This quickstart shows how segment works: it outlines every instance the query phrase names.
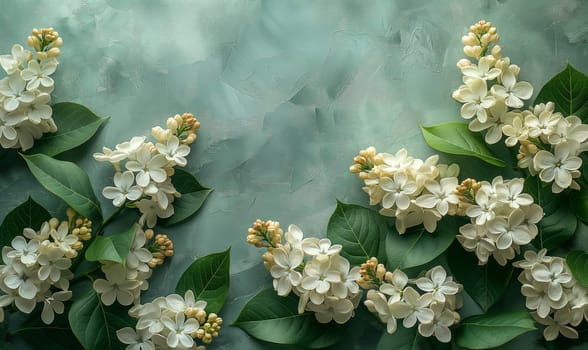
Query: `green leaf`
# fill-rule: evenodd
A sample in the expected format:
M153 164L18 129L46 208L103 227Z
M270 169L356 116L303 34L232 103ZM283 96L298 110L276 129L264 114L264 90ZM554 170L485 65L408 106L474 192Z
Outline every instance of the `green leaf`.
M330 219L327 228L327 237L335 244L340 244L344 247L341 252L342 256L348 259L351 265L359 265L363 263L371 257L377 257L380 262L385 264L385 248L384 244L388 228L385 219L377 213L369 209L360 206L342 203L337 200L337 206Z
M86 172L75 164L70 162L56 160L48 156L41 154L33 155L21 155L24 159L33 175L43 187L63 200L77 212L86 217L94 219L101 219L101 210Z
M579 191L572 191L569 198L570 198L569 202L574 204L569 207L575 215L584 222L588 224L588 190L586 186L582 186Z
M279 297L273 289L264 289L247 302L236 320L232 325L240 328L254 338L272 343L296 345L300 347L311 349L323 348L334 344L345 336L343 326L331 323L327 324L319 324L312 313L297 314L298 298L292 294L286 297Z
M127 347L119 341L116 335L116 330L126 327L134 327L136 321L128 316L127 309L121 306L117 303L111 306L106 306L101 303L99 296L91 286L90 286L84 294L76 297L68 314L69 322L76 337L86 350L123 350Z
M54 350L61 350L65 349L69 350L80 349L84 349L78 341L72 331L68 321L67 314L56 314L53 322L49 325L44 324L41 319L41 307L31 314L27 320L20 325L18 329L12 332L11 338L14 340L21 340L33 349ZM0 349L3 349L1 345Z
M554 102L556 111L561 112L564 116L575 115L579 117L585 122L588 117L588 77L583 73L578 71L568 63L563 71L560 72L544 85L537 97L534 104Z
M484 349L501 346L511 340L524 333L535 330L534 323L527 311L515 311L511 312L472 316L461 321L454 334L457 345L472 349Z
M535 203L542 207L545 215L549 215L556 211L559 208L562 201L562 195L558 195L553 193L551 189L551 184L547 184L541 181L538 176L528 176L524 182L524 192L531 195L533 198Z
M408 229L402 236L394 229L387 235L385 244L386 248L388 268L390 270L397 268L407 268L422 265L432 260L444 252L451 244L455 237L457 230L454 218L450 217L444 217L438 224L436 231L432 233L427 232L422 225Z
M41 153L45 154L49 156L54 156L81 145L87 141L95 134L98 129L109 117L98 117L86 107L75 103L66 102L62 103L58 103L53 106L53 118L58 128L57 133L45 135L40 140L36 141L34 147L27 152L28 154Z
M109 236L96 236L85 252L85 258L89 261L110 261L122 264L124 263L129 252L138 227L136 224L126 231Z
M162 225L169 226L176 224L188 218L194 214L200 209L207 197L212 191L212 189L202 186L193 175L181 169L175 169L175 173L171 180L177 191L181 193L181 197L177 198L173 203L174 211L174 215L167 219L161 221Z
M574 250L567 254L566 261L575 279L581 284L586 287L588 287L588 253L581 251Z
M539 231L538 235L532 242L534 246L551 250L558 247L563 243L570 239L574 234L578 224L578 220L567 205L560 205L556 211L546 216L537 224Z
M482 309L485 312L497 302L498 302L506 290L510 281L513 271L512 265L500 266L494 259L490 259L486 265L479 266L477 257L474 253L466 252L457 241L448 249L447 260L452 273L457 282L461 283L468 294Z
M451 345L439 342L434 336L430 337L424 337L419 334L416 326L411 328L404 328L400 322L395 333L391 334L384 332L377 345L376 350L447 350L451 349Z
M203 300L207 302L206 312L211 312L218 313L224 304L229 291L230 271L230 248L223 252L211 254L194 261L182 275L176 287L176 293L183 296L186 290L193 290L196 300Z
M43 222L50 220L51 216L48 211L38 204L30 197L26 201L7 214L0 226L0 247L10 246L13 238L22 234L24 228L31 228L36 231L40 229Z
M426 127L421 125L421 130L426 143L431 147L439 151L450 154L472 156L480 159L490 164L500 167L505 167L505 162L494 155L487 146L483 138L479 133L475 133L469 130L467 124L459 122L448 122Z

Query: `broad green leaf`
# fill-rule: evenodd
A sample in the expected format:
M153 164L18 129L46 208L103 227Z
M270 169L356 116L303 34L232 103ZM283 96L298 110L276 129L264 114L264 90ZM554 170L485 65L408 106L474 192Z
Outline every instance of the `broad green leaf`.
M13 238L22 234L24 228L31 228L36 231L40 229L43 222L48 221L51 217L48 211L38 204L30 197L26 201L7 214L0 226L0 248L4 246L10 246Z
M75 103L65 102L63 103L58 103L53 106L53 118L58 128L57 133L44 135L40 140L36 141L34 147L27 151L28 154L41 153L45 154L49 156L54 156L81 145L87 141L95 134L98 129L109 117L98 117L86 107Z
M391 334L384 332L377 345L376 350L447 350L451 349L451 345L448 343L440 343L434 336L426 338L420 335L416 326L411 328L404 328L400 321L399 323L396 332Z
M469 130L467 124L459 122L448 122L431 126L421 126L421 130L426 143L431 147L439 151L450 154L472 156L480 159L490 164L500 167L505 167L505 162L497 157L489 150L483 138L479 133L475 133Z
M129 230L109 236L97 236L88 247L85 253L86 260L91 261L110 261L122 264L124 263L129 252L136 232L139 227L135 224Z
M408 229L402 236L394 229L388 234L385 240L388 269L392 270L396 268L407 268L422 265L432 260L444 252L450 246L456 235L457 229L454 218L450 217L445 217L439 222L436 230L432 233L427 232L422 225Z
M211 312L218 313L224 304L229 291L230 271L230 248L223 252L211 254L194 261L182 275L176 287L176 293L183 296L186 290L193 290L196 300L203 300L207 302L206 312Z
M562 195L554 194L551 189L551 184L547 184L541 181L538 176L528 176L524 182L524 192L532 196L534 200L534 202L542 207L545 215L549 215L556 211L559 208L562 201Z
M455 280L463 285L465 290L468 294L482 309L485 312L499 300L506 290L510 281L513 271L512 265L508 264L505 266L498 265L494 259L490 259L486 265L479 266L477 256L472 252L466 252L458 242L454 242L448 251L447 260L452 273Z
M90 182L88 176L85 171L73 163L54 159L48 156L41 154L33 155L22 155L33 175L43 187L63 200L77 212L86 217L94 219L101 219L101 210L98 202L95 196Z
M462 320L455 330L454 337L457 345L471 349L485 349L500 346L522 334L536 329L533 321L527 311L515 311L511 312L472 316Z
M26 321L22 323L17 330L13 331L11 337L13 341L21 340L33 349L54 350L62 350L64 349L71 350L84 349L78 341L73 333L69 324L67 314L55 314L55 320L49 325L44 324L41 319L41 308L37 308L29 317ZM1 345L0 349L3 349Z
M569 207L575 215L584 222L588 224L588 189L583 185L579 191L575 191L575 190L570 193L569 202L574 204Z
M566 261L572 273L576 280L584 286L588 288L588 253L581 251L574 250L567 254Z
M128 316L127 309L121 306L117 303L111 306L106 306L101 303L100 297L90 285L85 293L81 295L77 295L68 314L69 322L76 337L83 346L85 350L123 350L127 347L119 341L116 335L116 330L126 327L134 327L136 321Z
M178 223L188 218L197 212L203 204L207 197L212 191L212 189L202 186L193 175L181 169L175 169L175 173L172 178L172 183L177 191L181 193L181 197L176 199L173 203L174 213L170 218L160 221L165 226L170 226Z
M567 205L560 205L558 209L549 215L547 215L537 224L539 231L537 236L532 242L534 246L551 250L558 247L573 236L578 224L578 220Z
M554 102L556 111L561 112L564 116L575 115L579 117L585 122L588 117L588 77L584 74L578 71L568 63L564 69L545 84L539 93L534 103L537 104L541 103Z
M385 263L385 248L384 244L388 228L385 219L377 213L369 209L359 206L337 202L337 206L329 221L327 228L327 237L335 244L341 244L343 247L341 255L348 259L351 265L359 265L363 263L371 257L377 257L381 263Z
M310 349L318 349L333 345L345 336L343 327L333 323L321 324L316 321L314 314L307 312L299 315L297 309L299 298L292 294L286 297L279 297L272 288L261 291L248 301L232 325L240 328L253 337L260 340L280 344L288 344Z

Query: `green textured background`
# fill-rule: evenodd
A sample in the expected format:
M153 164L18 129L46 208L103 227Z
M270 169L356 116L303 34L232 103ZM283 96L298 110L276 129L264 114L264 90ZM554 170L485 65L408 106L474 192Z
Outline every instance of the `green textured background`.
M376 1L234 1L3 0L0 15L0 53L9 53L12 43L24 42L32 27L54 26L65 41L57 75L54 102L72 101L84 104L99 115L112 117L90 144L64 155L88 171L98 196L103 186L111 183L112 169L107 164L94 162L91 153L144 133L174 113L193 112L203 124L187 167L203 184L216 188L197 216L168 231L176 245L176 255L169 263L155 272L143 301L172 291L182 271L196 258L232 246L231 293L221 314L228 323L212 349L278 349L252 340L240 330L228 326L248 298L271 282L260 262L260 251L245 244L245 231L256 218L279 220L284 227L296 222L308 235L323 235L336 200L367 205L367 197L360 191L360 182L347 170L356 151L373 144L380 151L394 152L404 146L415 156L424 157L432 153L420 136L419 125L459 119L458 104L451 99L451 93L460 83L461 75L454 63L463 56L460 39L471 23L483 18L498 26L503 53L522 68L521 78L534 84L535 92L569 60L579 70L588 72L588 3L574 0ZM21 160L11 155L0 163L0 218L30 195L57 215L62 215L63 205L37 185ZM351 338L342 349L367 349L378 340L369 335ZM481 170L479 161L460 159L465 171ZM101 197L107 214L113 207Z

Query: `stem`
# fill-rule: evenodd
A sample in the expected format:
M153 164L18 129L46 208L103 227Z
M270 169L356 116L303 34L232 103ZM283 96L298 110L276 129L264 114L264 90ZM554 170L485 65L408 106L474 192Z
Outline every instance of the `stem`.
M96 237L97 236L99 236L103 234L103 231L106 226L117 216L125 209L125 206L123 205L120 207L114 212L105 220L102 222L97 231Z

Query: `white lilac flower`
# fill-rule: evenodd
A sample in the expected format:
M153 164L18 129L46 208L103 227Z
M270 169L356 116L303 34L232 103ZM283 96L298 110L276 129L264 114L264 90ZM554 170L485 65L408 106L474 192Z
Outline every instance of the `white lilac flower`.
M16 236L11 243L13 250L7 253L8 258L19 258L22 263L27 266L31 266L36 263L39 255L40 242L36 240L32 240L28 241L22 236Z
M348 321L353 316L354 305L350 300L337 298L338 297L327 296L322 304L307 303L307 308L309 311L313 311L318 322L323 323L328 323L334 320L337 324L342 324Z
M288 226L288 231L284 234L286 242L288 242L292 248L298 249L302 249L303 234L302 230L296 225L292 224Z
M335 297L342 299L347 298L349 294L353 295L359 293L359 287L356 281L360 278L360 266L355 266L350 271L350 264L348 260L340 256L336 255L336 256L331 257L331 263L326 279L331 285L331 291Z
M497 78L501 73L500 69L493 67L496 60L493 56L487 56L479 58L478 65L474 64L470 64L466 66L461 68L461 71L464 76L472 78L476 78L484 80L493 80Z
M101 300L104 305L112 305L116 301L125 306L132 304L134 300L134 296L132 291L139 287L140 281L126 279L126 268L122 265L113 263L108 265L104 265L102 269L105 273L107 279L96 279L93 284L94 289L100 294Z
M554 154L544 150L538 151L534 158L535 169L540 170L539 176L542 181L548 183L554 181L552 187L553 192L558 193L572 184L573 175L579 169L582 164L581 158L574 156L571 152L570 145L567 143L563 143L555 146Z
M0 145L4 148L11 148L16 145L18 141L17 136L17 132L13 126L6 124L4 116L7 114L0 107Z
M151 147L147 145L143 145L136 153L136 160L131 160L126 163L125 164L126 169L135 172L137 172L136 179L137 184L142 187L147 187L152 179L155 183L162 183L168 178L164 167L169 164L165 156L160 154L152 155L150 149Z
M455 188L458 186L458 181L456 177L448 177L446 178L442 178L439 182L432 180L427 180L424 185L426 189L431 193L429 194L423 194L416 199L416 205L426 208L436 208L441 215L445 215L449 212L450 205L456 205L460 202Z
M53 247L57 247L61 249L66 257L71 258L75 257L77 255L77 251L71 247L80 240L77 235L69 234L68 229L68 222L62 222L57 228L50 231L50 235L53 240L54 241L49 244Z
M340 244L336 244L332 245L330 239L326 238L320 239L312 237L313 238L307 238L302 241L301 246L304 253L310 256L315 256L317 260L323 262L328 260L330 256L333 256L337 254L341 251L342 247Z
M390 305L399 300L391 299L392 303L388 302L383 294L375 290L368 290L366 299L364 302L369 311L377 313L381 321L387 325L387 332L392 335L397 329L397 319L392 313L390 309Z
M146 237L145 233L142 229L138 228L136 232L128 255L126 259L126 266L131 269L135 269L143 272L147 272L150 266L146 265L153 257L152 253L148 249L144 248L146 241Z
M584 124L581 119L576 116L567 116L569 117L559 119L555 129L552 133L548 135L547 139L550 144L554 145L568 142L581 143L588 139L588 125Z
M121 151L116 150L114 151L109 148L105 147L103 147L102 152L104 153L101 153L97 152L93 154L93 158L97 161L103 162L106 161L113 163L117 163L127 158L127 154Z
M476 204L469 207L466 211L466 215L472 218L475 218L476 225L482 225L489 221L493 219L496 215L494 211L497 205L496 201L491 198L486 192L481 189L476 192L475 198Z
M402 296L403 292L405 288L408 283L408 278L406 274L400 269L396 269L392 274L390 283L382 283L379 289L380 292L389 296L391 300L400 300Z
M122 159L129 158L135 159L136 155L135 153L141 148L145 146L145 142L146 136L136 136L132 137L130 141L126 141L116 145L116 151L126 156Z
M511 179L507 184L502 184L504 185L497 188L497 198L501 201L509 204L510 208L518 208L522 206L528 206L533 204L533 198L528 194L522 192L524 188L524 180L521 178Z
M506 136L505 143L507 146L512 147L520 141L527 141L529 134L529 128L524 124L522 116L515 116L509 124L505 123L502 128L502 133Z
M455 323L455 316L453 312L445 307L444 303L431 303L431 309L434 313L434 319L429 323L422 323L418 325L418 331L422 336L427 337L434 335L436 339L443 343L449 343L451 340L451 332L448 328Z
M52 115L52 109L49 105L50 99L50 95L46 93L39 93L35 98L33 102L28 106L28 110L26 114L27 119L33 123L38 125L41 121L50 119Z
M159 302L166 304L166 299L162 297L155 299L152 303L147 303L143 305L136 305L141 307L134 310L133 309L129 310L129 315L138 319L136 327L139 330L146 330L152 334L155 334L160 332L165 328L162 322L161 324L162 309L158 303ZM136 311L136 315L134 312L131 311Z
M543 333L545 340L550 341L555 340L560 334L567 338L573 339L577 339L579 336L578 332L573 328L567 325L571 322L571 316L569 310L564 308L556 311L553 318L549 317L541 318L535 313L531 313L531 316L539 323L543 325L548 326L544 329Z
M285 296L289 294L293 286L297 286L301 283L302 277L301 273L296 270L301 264L304 258L304 254L302 250L294 248L288 252L283 248L275 248L272 252L275 265L272 266L270 272L274 280L273 282L274 288L279 296Z
M566 284L572 280L572 276L567 272L565 262L562 258L553 258L548 267L542 264L539 264L533 267L532 271L532 275L537 281L549 283L547 291L550 298L554 300L559 300L563 294L562 284Z
M403 321L403 325L407 328L413 327L416 324L417 320L421 323L429 323L433 321L434 317L434 312L429 307L433 299L432 293L427 293L420 295L416 290L411 287L407 287L403 293L403 302L396 302L389 306L392 314L398 315L398 319L404 317Z
M387 209L392 208L395 204L398 209L404 210L408 208L410 204L410 198L409 196L415 193L418 185L409 179L406 173L402 172L396 172L392 179L388 177L382 177L380 180L380 186L386 193L382 199L382 206Z
M34 93L30 91L25 91L26 83L19 75L14 75L0 80L0 95L4 96L3 106L6 111L9 112L15 111L22 103L30 103L34 101L35 97Z
M180 345L187 349L194 345L194 341L190 334L199 329L199 322L194 318L190 318L186 319L183 313L176 313L174 320L167 316L162 316L161 321L165 327L169 330L169 334L167 336L167 345L172 348L176 348Z
M185 158L190 152L190 147L186 145L182 144L180 145L179 139L175 136L171 136L165 144L159 143L156 144L156 147L160 154L164 155L167 160L177 165L184 167L187 163Z
M140 186L134 185L134 181L135 179L133 173L130 171L126 171L123 173L117 172L114 176L114 186L106 186L102 192L105 198L113 200L113 205L117 207L121 207L127 199L133 201L138 199L142 196L143 192Z
M499 142L503 135L502 130L506 119L509 119L510 115L504 102L502 99L497 99L495 104L486 111L489 113L485 122L481 122L477 118L472 120L469 124L468 127L471 131L478 132L486 130L485 139L486 143L493 144Z
M548 296L544 283L535 282L531 284L524 284L521 288L521 294L526 297L526 307L531 310L536 310L537 314L542 318L546 317L551 313L552 309L555 310L563 308L567 304L568 300L567 297L562 297L558 300L554 300Z
M437 266L427 272L426 277L418 278L415 282L416 284L422 291L431 293L434 301L445 303L446 297L448 295L454 295L458 293L460 289L460 285L453 281L451 277L448 278L445 270L442 266Z
M513 243L521 246L530 243L534 237L529 230L525 221L525 214L523 210L519 209L514 209L507 218L501 216L487 222L486 225L489 232L496 236L496 247L501 250L509 248Z
M34 299L39 291L39 286L40 282L36 275L36 270L31 270L24 265L15 261L12 266L14 270L14 274L10 274L4 277L3 283L9 288L18 292L19 296L25 299Z
M140 224L146 224L150 228L154 227L157 221L157 218L167 218L173 215L174 211L174 207L170 205L165 209L161 208L156 201L149 199L142 199L137 203L137 207L142 214L142 215L139 221Z
M496 101L495 97L488 94L486 81L478 78L471 78L466 81L464 86L453 92L453 98L462 103L461 112L461 116L466 119L471 119L475 116L482 123L486 122L488 116L486 110L494 105Z
M14 303L18 310L24 313L30 314L34 309L36 305L36 300L33 298L28 299L21 296L17 290L12 289L2 288L2 289L6 294L0 296L0 307L6 307L14 302Z
M487 228L483 225L467 224L459 228L460 235L455 236L466 251L475 253L479 261L479 266L487 263L488 259L496 249L494 240L488 237L488 233Z
M21 77L27 82L27 89L30 90L37 89L41 84L43 87L50 88L54 86L54 82L50 75L54 73L57 67L57 63L51 62L41 64L35 60L30 60L28 63L28 68L21 71Z
M41 317L42 321L46 324L51 324L54 319L54 314L63 314L64 310L64 306L63 302L71 299L72 295L72 291L59 291L51 294L50 291L47 296L42 296L43 306Z
M525 115L524 123L529 129L529 136L536 138L539 137L547 137L554 132L559 121L563 119L563 117L560 112L554 113L554 108L555 106L553 102L549 102L546 104L541 104L535 105L532 109L532 113Z
M325 295L330 289L330 284L327 279L327 275L330 265L330 261L322 262L317 260L313 260L306 264L300 286L305 290L310 292L309 297L314 304L319 304L323 303Z
M524 260L518 261L513 263L513 266L518 268L525 269L531 269L538 264L543 264L552 262L552 257L546 256L548 250L544 248L536 252L532 250L528 250L524 252Z
M382 160L385 165L383 167L384 172L390 173L394 173L398 171L401 171L411 166L412 162L415 161L413 157L408 156L408 151L403 148L398 150L396 154L392 155L387 153L381 153Z
M177 294L171 294L165 297L165 301L168 308L169 309L175 312L184 312L188 309L192 308L196 308L202 310L206 308L208 302L200 300L196 301L193 291L189 289L184 292L184 298Z
M38 260L40 267L38 271L38 277L42 282L48 279L53 282L56 282L60 280L62 271L70 268L72 263L71 259L64 257L61 249L48 247L50 248L46 249L39 255Z
M121 329L117 330L116 334L120 342L127 345L126 350L155 350L155 346L151 340L152 335L149 331L145 329L141 330L136 330L130 327L126 327Z
M491 91L492 94L497 97L504 98L507 106L514 108L520 108L524 105L522 101L530 98L533 93L533 88L531 84L523 81L517 82L516 77L517 71L510 66L507 70L503 70L501 77L502 85L496 84L492 86Z
M17 44L12 46L11 55L0 55L0 65L5 71L9 75L13 74L20 70L24 63L28 62L31 55L29 51L25 50L21 45Z

